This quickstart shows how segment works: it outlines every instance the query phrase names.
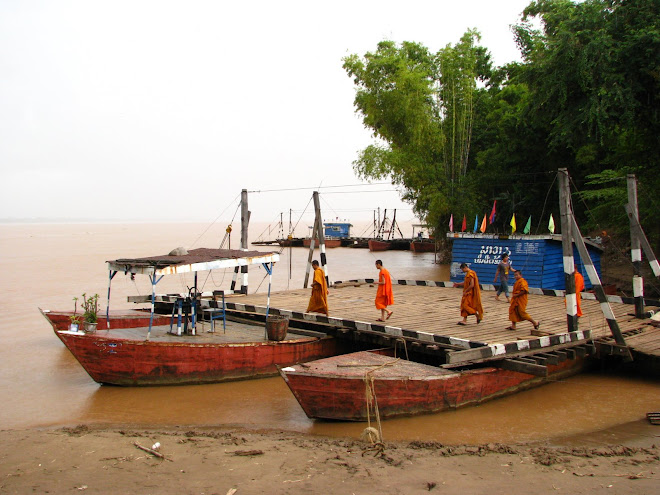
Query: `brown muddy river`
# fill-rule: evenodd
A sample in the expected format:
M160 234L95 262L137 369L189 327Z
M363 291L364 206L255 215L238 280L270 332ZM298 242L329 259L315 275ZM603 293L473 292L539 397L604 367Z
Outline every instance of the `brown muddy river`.
M105 305L108 275L104 261L116 258L165 254L175 247L218 247L225 227L196 224L6 224L0 225L0 282L2 290L0 332L2 343L0 350L0 423L4 429L88 423L102 423L153 426L202 426L231 425L304 432L319 435L358 437L366 423L332 423L308 420L281 377L211 385L147 388L124 388L98 385L89 377L55 335L37 309L72 309L74 295L99 293ZM383 421L382 427L385 440L423 440L453 443L524 442L592 432L643 419L647 411L660 411L660 383L641 378L611 374L587 373L478 406L431 415ZM365 249L328 249L329 274L331 281L375 276L374 260L381 257L395 279L447 280L448 267L433 263L433 253L414 254L407 251L372 253ZM288 250L284 251L274 273L273 290L302 287L308 252L301 248L292 250L290 279ZM112 308L131 308L125 296L151 292L147 279L133 281L118 274L113 283ZM233 273L218 271L200 281L204 291L228 287ZM158 284L159 292L185 292L193 279L172 277ZM263 268L250 269L250 291L267 292L267 280ZM239 241L236 234L232 247Z

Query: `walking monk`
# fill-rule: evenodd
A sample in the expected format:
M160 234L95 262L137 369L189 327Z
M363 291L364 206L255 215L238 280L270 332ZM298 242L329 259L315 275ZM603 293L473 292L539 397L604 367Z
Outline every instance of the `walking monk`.
M581 309L581 293L585 288L584 278L578 269L577 265L574 266L575 274L575 291L576 295L577 311L576 313L577 317L582 317L583 313Z
M328 315L328 303L327 298L328 290L324 272L319 266L319 262L315 260L311 263L314 270L314 275L312 283L312 292L306 312L313 312Z
M387 306L394 304L391 277L389 271L383 267L381 259L375 262L376 267L379 271L379 276L378 287L375 302L376 308L381 310L381 317L375 321L384 321L390 318L393 312L387 310Z
M459 325L467 325L467 316L475 315L479 324L483 318L484 311L482 305L480 288L478 278L476 273L468 267L467 263L463 263L459 266L465 274L465 278L464 282L454 284L455 287L464 287L460 307L463 320L458 322Z
M535 330L538 330L540 322L534 321L533 319L526 311L529 290L527 281L522 276L522 272L519 270L514 270L515 282L512 293L509 311L509 319L512 323L511 326L507 327L507 330L516 330L516 322L529 321L533 324Z

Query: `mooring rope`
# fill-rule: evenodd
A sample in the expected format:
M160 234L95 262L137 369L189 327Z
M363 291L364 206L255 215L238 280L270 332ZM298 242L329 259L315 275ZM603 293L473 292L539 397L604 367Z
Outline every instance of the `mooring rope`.
M398 358L394 360L383 364L371 370L366 371L363 379L365 383L365 395L367 415L368 428L371 428L371 405L373 402L374 415L378 427L379 443L383 442L382 428L374 382L374 373L384 367L393 365L400 360ZM376 443L370 437L369 438L372 443Z

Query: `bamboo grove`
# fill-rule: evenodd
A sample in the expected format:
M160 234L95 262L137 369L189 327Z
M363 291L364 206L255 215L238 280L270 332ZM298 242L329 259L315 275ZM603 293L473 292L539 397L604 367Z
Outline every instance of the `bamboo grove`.
M511 214L539 219L558 212L555 175L558 168L567 167L574 182L574 207L581 223L591 228L606 228L614 232L627 230L627 220L623 206L626 202L626 174L635 173L639 181L640 217L656 247L660 242L659 201L660 177L660 2L656 0L540 0L529 4L512 30L523 60L500 67L493 66L488 48L481 45L479 32L468 29L461 39L435 53L418 43L381 41L373 52L345 57L343 67L356 86L355 107L375 141L360 152L353 166L357 175L368 180L390 178L421 218L443 233L451 213L473 216L497 199L502 233Z

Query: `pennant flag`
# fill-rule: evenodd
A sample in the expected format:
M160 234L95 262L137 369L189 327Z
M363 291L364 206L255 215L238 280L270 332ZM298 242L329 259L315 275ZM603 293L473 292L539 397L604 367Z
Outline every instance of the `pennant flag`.
M491 213L489 219L489 223L492 224L494 222L496 214L496 200L494 200L494 202Z
M449 224L449 231L452 232L453 232L453 214L451 214Z
M524 234L529 234L531 229L531 214L530 216L523 231Z
M478 220L478 215L475 216L475 221L473 231L476 233L478 229L479 225Z
M467 227L466 222L466 217L464 213L464 217L463 219L461 228L461 232L465 232Z
M483 234L486 230L486 224L487 226L486 219L486 215L484 215L483 220L481 224L480 230Z
M555 225L553 217L553 216L551 213L548 225L548 228L551 233L554 234L555 230Z
M512 229L512 234L516 232L516 224L515 215L514 213L510 222L510 225Z

